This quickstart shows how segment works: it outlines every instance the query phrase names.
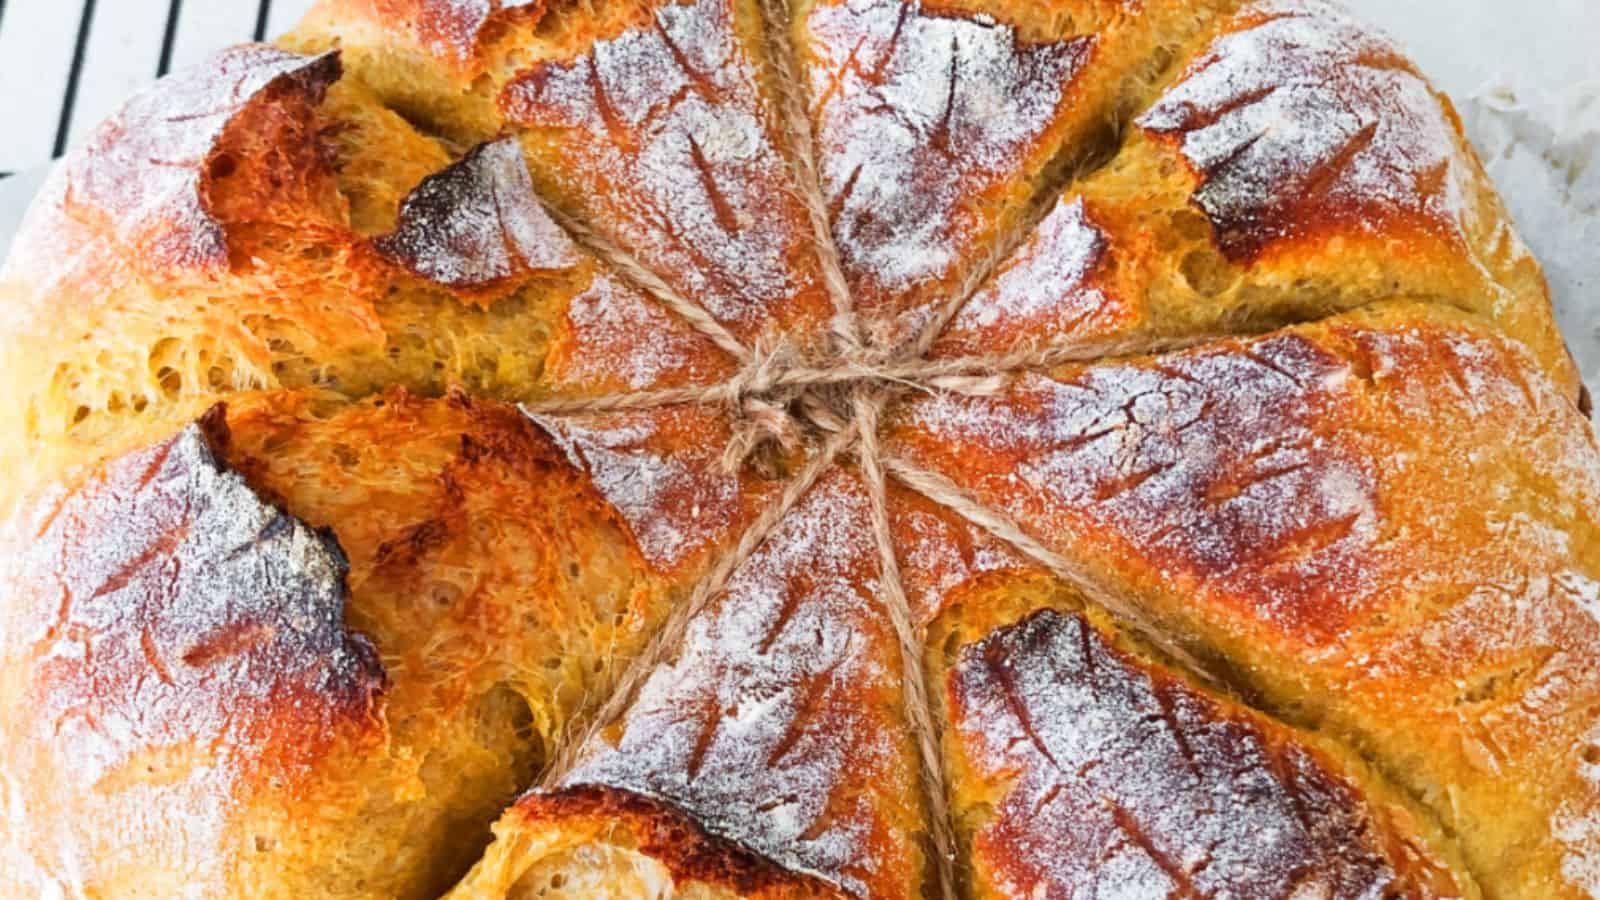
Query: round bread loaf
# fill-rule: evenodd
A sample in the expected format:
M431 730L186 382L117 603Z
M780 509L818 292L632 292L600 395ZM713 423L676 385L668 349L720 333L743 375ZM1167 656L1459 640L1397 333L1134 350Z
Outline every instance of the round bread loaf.
M1527 898L1600 897L1600 450L1538 266L1517 237L1449 105L1387 40L1319 0L324 0L278 44L233 47L140 93L54 171L0 275L0 878L4 896L348 898Z

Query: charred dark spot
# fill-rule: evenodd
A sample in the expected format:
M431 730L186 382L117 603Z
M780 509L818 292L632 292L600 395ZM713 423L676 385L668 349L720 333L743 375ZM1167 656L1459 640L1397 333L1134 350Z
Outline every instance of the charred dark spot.
M211 179L220 179L228 177L236 171L238 167L237 160L229 153L218 153L212 159L209 166L208 174Z
M397 224L393 232L375 239L374 246L390 262L428 280L449 287L471 291L489 290L537 272L561 270L576 266L582 258L573 240L553 221L536 196L519 144L514 138L479 145L449 167L423 180L402 203Z
M709 833L687 813L669 804L622 790L600 786L579 786L553 792L531 792L519 800L515 810L528 821L592 818L609 823L623 824L632 829L640 851L665 865L677 881L697 881L726 887L741 896L775 889L787 889L803 896L833 897L841 895L837 888L813 876L788 870L780 864L745 847Z

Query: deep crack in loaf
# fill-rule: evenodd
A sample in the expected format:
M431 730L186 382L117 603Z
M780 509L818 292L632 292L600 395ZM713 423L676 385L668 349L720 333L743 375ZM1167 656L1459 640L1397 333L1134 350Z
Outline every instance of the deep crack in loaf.
M1600 897L1600 454L1538 270L1512 229L1448 105L1390 43L1322 0L591 0L324 0L280 45L238 47L145 90L61 166L32 211L0 285L0 892L8 896L533 897Z

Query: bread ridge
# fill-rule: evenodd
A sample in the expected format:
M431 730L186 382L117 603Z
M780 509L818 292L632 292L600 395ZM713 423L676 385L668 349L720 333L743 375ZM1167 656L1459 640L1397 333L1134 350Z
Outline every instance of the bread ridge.
M1256 697L1243 694L1230 682L1199 681L1184 662L1172 660L1165 652L1046 571L1023 564L1009 571L998 571L959 584L944 594L944 607L928 630L929 677L946 687L939 695L943 722L951 723L950 702L956 689L953 672L959 657L952 657L950 648L958 643L963 651L982 645L987 639L1050 615L1062 617L1093 636L1089 642L1106 647L1131 668L1151 678L1157 689L1202 697L1222 722L1255 723L1244 727L1260 729L1269 746L1307 751L1324 777L1350 785L1358 794L1357 808L1338 810L1355 816L1364 808L1389 846L1384 848L1406 895L1481 897L1459 847L1434 814L1336 735L1296 728ZM969 770L954 730L944 734L949 767L958 773ZM993 812L992 802L970 803L954 802L968 813L969 822L975 811ZM963 830L969 846L974 834L970 826Z

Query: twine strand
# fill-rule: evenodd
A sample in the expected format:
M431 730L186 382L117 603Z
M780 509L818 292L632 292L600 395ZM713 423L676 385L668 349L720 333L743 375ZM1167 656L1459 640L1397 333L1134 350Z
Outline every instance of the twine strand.
M679 316L688 324L741 363L748 364L752 361L752 351L700 305L683 297L654 272L582 221L568 215L553 205L547 205L547 209L556 223L635 286L643 290Z
M945 476L924 469L892 455L885 454L880 457L882 465L896 480L930 500L956 513L1041 565L1097 605L1132 625L1143 636L1206 682L1215 685L1218 681L1201 662L1148 619L1143 610L1104 587L1086 570L1044 546L1007 515L975 501Z
M935 722L923 662L923 645L900 574L888 509L887 483L878 436L880 411L888 398L886 391L859 391L854 405L859 436L858 453L870 498L873 532L880 558L882 592L901 650L906 715L916 741L929 810L930 828L942 898L954 900L955 835L948 807L948 793L941 761L939 731Z
M763 0L762 6L767 35L770 63L773 68L793 176L810 224L821 276L834 309L828 328L843 355L859 353L864 347L850 289L832 232L828 207L822 190L805 86L795 62L796 55L789 31L792 21L785 0Z
M752 556L777 526L857 436L852 426L834 435L785 486L781 493L743 532L736 546L721 557L684 602L676 605L667 620L625 670L605 703L598 708L586 728L569 736L554 756L542 784L547 789L559 788L563 779L574 770L581 760L582 751L604 727L622 718L633 703L649 676L677 650L687 632L688 626L725 587L736 570Z

